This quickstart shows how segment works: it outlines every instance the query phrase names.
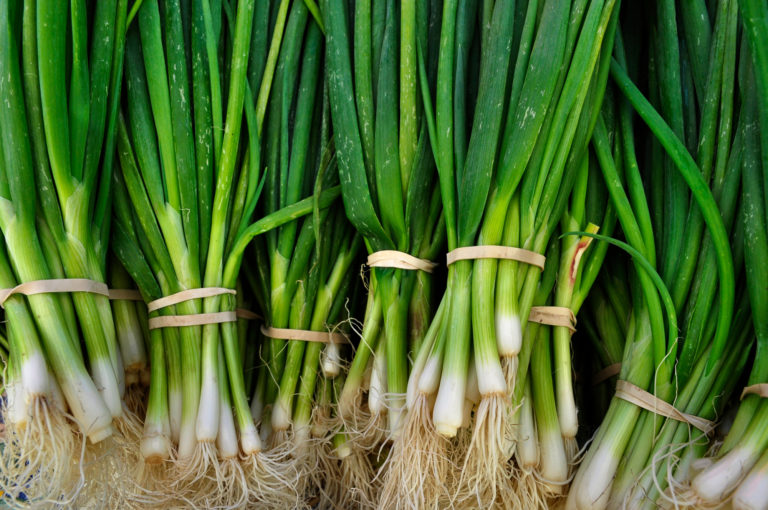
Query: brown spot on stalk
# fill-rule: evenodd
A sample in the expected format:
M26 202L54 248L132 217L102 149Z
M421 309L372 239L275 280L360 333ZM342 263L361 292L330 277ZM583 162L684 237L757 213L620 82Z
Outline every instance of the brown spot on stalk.
M575 285L576 276L582 256L584 254L594 238L585 236L583 236L577 245L569 269L569 282L571 286ZM585 230L586 232L594 234L598 232L599 226L590 223Z

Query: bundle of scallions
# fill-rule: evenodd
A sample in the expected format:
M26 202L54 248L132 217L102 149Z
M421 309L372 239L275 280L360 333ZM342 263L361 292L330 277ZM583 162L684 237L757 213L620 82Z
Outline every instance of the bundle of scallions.
M424 452L427 473L451 474L446 485L428 477L426 484L413 472L416 488L405 486L399 498L413 498L416 506L454 500L466 505L515 505L515 466L511 461L519 436L512 417L522 397L532 338L524 344L527 318L540 281L543 254L562 216L579 170L585 169L585 148L601 102L607 76L608 52L600 50L605 41L609 49L616 19L614 2L571 3L551 1L516 9L512 2L489 4L444 2L435 93L425 78L421 83L427 106L428 123L439 176L448 237L448 250L476 246L513 248L505 253L525 251L526 257L498 262L492 255L460 257L449 266L447 290L427 334L409 383L409 410L420 410L422 433L414 450ZM466 67L472 45L480 55L478 75ZM576 417L565 400L558 403L564 417ZM570 379L570 369L561 377Z
M257 240L254 261L257 266L255 286L264 303L266 339L259 356L267 362L259 370L251 404L252 419L262 423L262 434L276 455L283 454L285 464L295 469L299 481L283 504L298 506L310 495L327 498L325 487L334 477L323 443L332 441L334 428L330 422L334 379L340 375L348 309L348 291L358 278L352 264L357 262L362 240L346 219L342 204L313 210L313 214L287 223ZM331 121L326 80L323 70L324 42L322 27L303 2L294 2L289 10L262 134L262 150L266 179L264 186L263 213L270 214L304 199L315 200L321 191L339 183L331 136ZM334 503L344 506L344 498Z
M593 144L636 269L637 287L633 288L628 331L619 379L622 383L576 476L568 501L568 508L654 508L661 504L681 504L679 485L688 478L693 460L706 452L715 419L722 414L746 361L753 336L749 324L749 308L741 274L744 232L738 221L738 194L746 146L743 131L749 124L748 104L743 102L734 122L734 97L737 3L725 1L717 4L710 48L685 47L676 35L678 14L687 38L694 30L708 31L695 23L710 13L689 7L676 12L673 2L660 2L652 22L657 29L649 44L658 65L648 79L651 100L658 104L659 114L629 79L626 69L640 69L642 54L625 52L623 45L647 34L628 27L615 47L611 73L622 96L611 115L605 108L593 136ZM649 151L637 153L630 103L653 133ZM644 394L649 403L640 405L627 394ZM666 402L679 412L663 413Z
M435 172L419 86L419 61L434 76L437 54L439 2L379 0L349 3L338 0L322 2L326 24L328 85L339 174L347 217L363 238L369 254L368 300L359 344L339 397L338 411L351 445L343 450L351 461L369 450L378 451L387 440L396 439L392 457L407 465L411 442L404 431L406 406L405 397L412 359L422 344L432 315L432 262L441 250L445 237L439 186L434 186ZM363 476L365 485L378 485L382 480L371 471ZM397 474L402 466L395 460L388 472ZM377 492L369 487L362 487L363 495ZM370 463L360 461L359 465L370 467Z
M326 208L339 191L332 188L253 221L262 182L259 135L283 34L288 2L281 3L269 43L263 31L256 31L255 1L240 1L236 7L199 1L188 4L144 1L127 35L125 66L126 100L118 131L118 149L122 171L118 177L119 186L131 200L116 201L115 249L148 302L186 290L211 289L152 309L150 321L157 317L161 325L151 328L151 379L141 452L145 463L162 467L164 476L144 476L138 497L168 499L195 505L241 505L255 501L274 501L295 490L295 469L266 452L251 413L246 392L240 340L234 318L236 281L247 243L255 236L308 213Z
M117 431L129 437L135 425L133 416L123 410L125 375L105 283L110 219L110 188L122 70L122 59L127 1L109 0L87 9L86 2L7 1L0 4L0 96L4 105L0 117L0 210L0 228L3 234L3 288L28 284L14 293L3 293L11 345L7 404L4 409L7 447L2 454L2 486L13 497L21 492L27 482L34 488L27 499L35 505L45 501L71 502L83 484L83 474L76 459L82 457L83 436L98 444ZM59 284L61 293L50 293Z
M768 103L765 98L768 87L768 57L764 42L768 34L768 6L758 2L741 1L739 5L744 31L741 46L739 90L742 102L737 137L741 136L741 223L746 283L751 307L756 347L747 382L747 389L741 395L741 403L728 433L721 445L711 452L711 457L694 462L690 473L683 481L690 480L689 491L684 491L680 499L690 506L713 507L730 502L733 509L755 509L768 507L768 469L768 438L765 425L767 412L765 383L768 379L764 352L768 338L765 282L767 281L765 258L768 254L768 227L766 181L768 174L768 139L764 126L768 125Z

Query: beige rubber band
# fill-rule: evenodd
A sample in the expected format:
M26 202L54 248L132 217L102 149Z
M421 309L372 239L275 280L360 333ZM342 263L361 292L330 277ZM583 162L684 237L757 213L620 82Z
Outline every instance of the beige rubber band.
M148 311L151 312L183 302L195 299L211 297L226 294L236 295L236 290L218 287L205 287L203 288L189 289L172 294L147 303Z
M32 295L48 293L59 293L84 292L109 296L109 291L107 285L103 283L88 279L74 278L67 279L56 279L36 280L23 283L12 288L0 289L0 306L4 306L5 302L13 295Z
M242 308L238 308L235 310L237 318L241 319L250 320L260 320L264 318L262 316L252 311Z
M186 315L175 315L161 316L150 318L148 322L148 326L150 330L171 327L198 326L200 325L224 323L229 322L235 322L237 319L235 311L224 311L226 312L205 313Z
M142 295L138 290L132 289L108 289L108 296L110 300L142 301L143 301Z
M762 398L768 398L768 383L760 383L745 387L739 399L743 399L746 395L752 394L756 395Z
M625 380L619 380L617 383L615 396L638 406L659 415L692 425L709 436L715 428L715 424L709 420L682 412L667 402L658 398L654 395Z
M569 308L556 306L537 306L531 308L528 321L553 326L559 326L569 328L573 334L576 332L576 319L574 314Z
M538 253L520 248L503 246L487 245L481 246L461 247L453 250L446 255L447 265L450 265L460 260L489 259L499 259L514 260L538 267L543 270L545 265L546 257Z
M592 378L591 382L593 386L595 386L612 377L619 374L621 370L622 364L620 362L609 365L596 373Z
M321 332L305 330L266 327L262 326L261 331L264 336L277 339L294 340L323 343L328 344L332 344L347 343L347 338L343 335L338 333L328 332Z
M396 268L408 270L421 270L430 274L437 265L437 264L429 260L418 258L410 254L394 250L383 250L372 253L368 256L367 263L368 267L379 267Z

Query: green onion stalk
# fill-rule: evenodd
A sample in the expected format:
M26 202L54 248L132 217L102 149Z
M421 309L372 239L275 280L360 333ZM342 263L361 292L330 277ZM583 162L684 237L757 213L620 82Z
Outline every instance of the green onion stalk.
M768 140L760 127L768 123L768 104L765 100L765 93L768 88L768 59L761 41L768 32L768 9L756 2L738 2L744 31L741 58L740 91L743 104L742 115L748 116L741 128L744 139L741 192L744 256L747 289L752 310L752 320L756 337L756 347L747 385L760 384L768 381L764 351L768 337L766 325L766 289L759 283L765 281L765 265L761 260L768 252L768 240L766 236L766 176L768 172ZM733 425L710 466L693 478L691 485L695 503L705 505L718 504L729 499L734 508L762 508L765 504L764 484L766 479L765 459L768 448L768 438L758 423L764 422L768 407L764 398L757 395L749 394L743 396Z
M444 233L439 188L430 186L434 171L419 84L419 61L433 72L437 57L435 20L438 15L436 3L386 0L358 2L352 5L338 0L322 2L326 30L328 83L338 167L347 217L363 238L369 254L385 250L396 250L427 261L435 260L442 248ZM431 289L432 276L426 271L374 266L370 271L369 294L360 341L339 399L339 414L349 429L349 437L363 448L378 448L388 438L395 439L402 433L406 418L406 395L411 367L409 359L423 342L432 312ZM361 398L367 389L367 403ZM369 370L370 383L364 383Z
M338 184L331 134L330 108L322 65L324 52L321 27L303 2L294 2L289 12L262 136L265 157L264 214L269 214L305 199L315 200L322 191ZM346 329L341 321L348 289L356 272L350 268L357 259L361 240L346 218L339 204L331 208L314 210L313 214L288 223L268 233L258 242L256 260L269 260L258 270L256 287L268 289L265 323L271 328L340 333ZM275 452L286 450L292 455L284 462L294 464L303 484L308 484L321 451L315 441L331 440L327 433L318 438L313 434L312 419L317 406L316 396L325 386L325 378L332 379L340 374L342 347L336 339L326 345L321 341L305 341L298 337L294 339L269 339L269 363L264 367L266 386L253 395L251 408L259 413L254 419L270 422L268 439ZM310 487L296 487L299 497L305 497Z
M40 209L57 251L66 278L85 278L105 283L110 219L109 199L117 114L121 89L125 23L127 2L112 1L98 6L90 20L84 2L73 2L68 9L67 4L25 3L20 24L22 35L22 71L24 75L24 94ZM73 293L72 299L88 354L91 374L116 423L129 425L129 417L124 418L122 400L125 390L124 372L108 297L97 294ZM91 44L95 39L104 43Z
M465 133L463 116L453 113L466 101L463 88L454 90L455 73L462 72L455 38L466 33L465 23L475 22L454 1L444 4L433 137L447 226L449 250L473 245L507 245L543 254L563 212L600 106L607 76L607 56L601 49L604 42L610 47L615 24L614 1L571 6L568 2L547 2L539 8L531 3L526 10L515 10L512 3L496 3L479 31L481 57L477 96L470 134L459 140L452 133ZM480 399L474 418L474 432L463 462L457 493L460 499L478 498L483 505L496 499L498 489L511 483L507 468L513 442L507 435L524 326L540 278L540 269L513 261L481 260L460 260L449 267L446 317L434 327L447 333L431 355L438 370L425 373L438 388L432 418L437 433L453 438L465 422L463 408L454 404L465 399L471 345Z
M55 501L65 504L74 500L83 487L78 462L71 461L78 456L81 447L77 429L66 418L67 404L47 357L31 312L23 296L12 296L4 304L5 335L3 339L4 385L5 401L2 408L5 440L0 462L0 480L4 498L16 499L23 493L30 502ZM17 284L4 244L0 253L0 286L11 288Z
M659 29L654 48L660 52L658 76L650 75L650 87L660 93L661 117L626 75L627 62L619 39L611 69L615 84L627 100L618 106L620 116L609 124L601 116L592 141L627 243L622 246L633 254L641 296L634 296L630 331L650 332L627 340L620 378L647 390L686 413L712 420L720 414L745 362L750 338L744 326L748 313L743 293L737 298L735 288L742 256L730 246L740 246L745 233L735 222L743 142L732 127L735 33L735 3L718 4L712 55L700 113L694 101L681 104L683 94L673 88L693 86L681 78L679 66L666 61L683 58L670 46L677 43L674 6L659 4ZM633 508L654 508L661 493L670 487L675 500L675 475L684 479L693 450L703 455L709 430L699 431L680 421L666 418L614 397L604 421L577 474L568 501L567 508L603 508L626 504ZM651 149L649 160L638 163L631 120L630 103L649 127L660 149ZM671 200L682 200L688 209L654 224L649 211L656 211ZM656 173L661 146L683 180L683 186L669 175ZM686 132L685 122L702 121L690 129L698 132L697 161L693 159L683 140ZM612 156L608 135L612 130L623 139L621 151ZM642 181L650 183L650 200L645 199ZM693 108L697 115L679 113ZM643 175L638 168L652 169ZM746 122L742 111L738 122Z
M119 246L116 252L147 300L207 285L203 278L214 221L214 175L225 157L233 169L237 155L237 136L230 154L221 153L222 105L217 44L226 28L222 8L213 10L207 2L195 2L189 10L183 10L178 2L165 2L161 13L158 2L143 2L127 35L125 119L121 117L118 132L118 148L122 172L119 178L129 200L116 199ZM195 455L206 441L209 447L217 440L219 419L218 348L215 342L207 342L203 357L202 326L175 328L150 331L152 378L141 453L148 462L157 463L171 456L171 435L180 460L195 470L202 460ZM203 311L201 300L190 300L162 310L162 314L194 315ZM209 412L198 428L198 411L204 401L218 408ZM229 124L242 123L242 104L234 103ZM238 50L247 56L246 44L250 37L247 26L241 32ZM244 88L244 71L239 68L240 76L233 74L232 88ZM203 374L209 378L203 386ZM244 5L245 13L253 7ZM221 57L226 58L222 44ZM203 387L207 392L201 401Z
M100 3L88 18L84 2L64 3L29 2L5 2L0 8L0 33L3 39L0 62L4 78L0 91L5 107L0 118L2 162L0 168L0 223L16 283L55 278L85 278L104 283L109 221L109 186L114 146L114 127L122 70L122 44L126 7L125 2L111 1ZM28 339L37 333L64 401L77 426L94 444L113 434L112 419L120 426L131 420L123 412L124 374L109 303L105 296L78 291L70 295L45 293L26 298L33 320L16 333ZM40 388L51 386L43 358L38 358L37 375L25 375L27 363L20 361L16 371L29 385L38 376L42 385L33 387L31 395L44 395ZM54 413L52 406L33 405L32 422ZM48 453L48 441L42 440L42 451ZM89 38L104 42L89 46ZM57 435L73 430L65 426ZM84 352L80 342L80 331L84 340Z

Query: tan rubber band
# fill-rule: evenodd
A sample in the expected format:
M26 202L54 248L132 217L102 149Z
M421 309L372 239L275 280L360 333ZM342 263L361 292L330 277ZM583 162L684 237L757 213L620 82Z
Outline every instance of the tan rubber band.
M161 316L150 318L148 322L150 330L169 327L200 326L198 325L214 324L230 322L235 322L237 319L235 311L224 311L226 312L205 313L186 315L175 315Z
M369 255L367 261L368 267L379 267L396 268L408 270L421 270L430 274L437 265L437 264L429 260L418 258L410 254L394 250L382 250Z
M514 260L538 267L543 270L545 265L546 257L538 253L520 248L503 246L488 245L480 246L463 247L457 248L448 253L446 257L448 266L460 260L489 259L499 259Z
M593 386L595 386L612 377L619 374L621 370L622 364L620 362L609 365L596 373L592 378L591 382Z
M226 294L236 295L236 290L218 287L205 287L203 288L189 289L172 294L147 303L148 311L151 312L183 302L195 299L211 297Z
M36 280L23 283L12 288L0 289L0 306L4 306L5 302L13 295L32 295L48 293L61 293L84 292L109 296L109 291L107 285L103 283L88 279L74 278L56 279Z
M743 399L746 395L752 394L757 395L762 398L768 398L768 383L760 383L745 387L739 399Z
M682 412L667 402L658 398L654 395L625 380L619 380L617 383L615 396L656 414L682 422L687 423L693 426L708 435L714 430L715 424L709 420Z
M572 333L576 332L576 317L569 308L556 306L537 306L531 308L528 321L553 326L559 326L569 328Z
M305 330L266 327L262 326L261 331L264 336L277 339L294 340L331 344L346 343L348 339L343 335L338 333L328 332L321 332Z
M132 289L108 289L108 296L110 300L142 301L143 301L142 295L138 290Z
M235 310L237 318L241 319L250 320L262 320L263 318L262 316L252 311L242 308L238 308Z

